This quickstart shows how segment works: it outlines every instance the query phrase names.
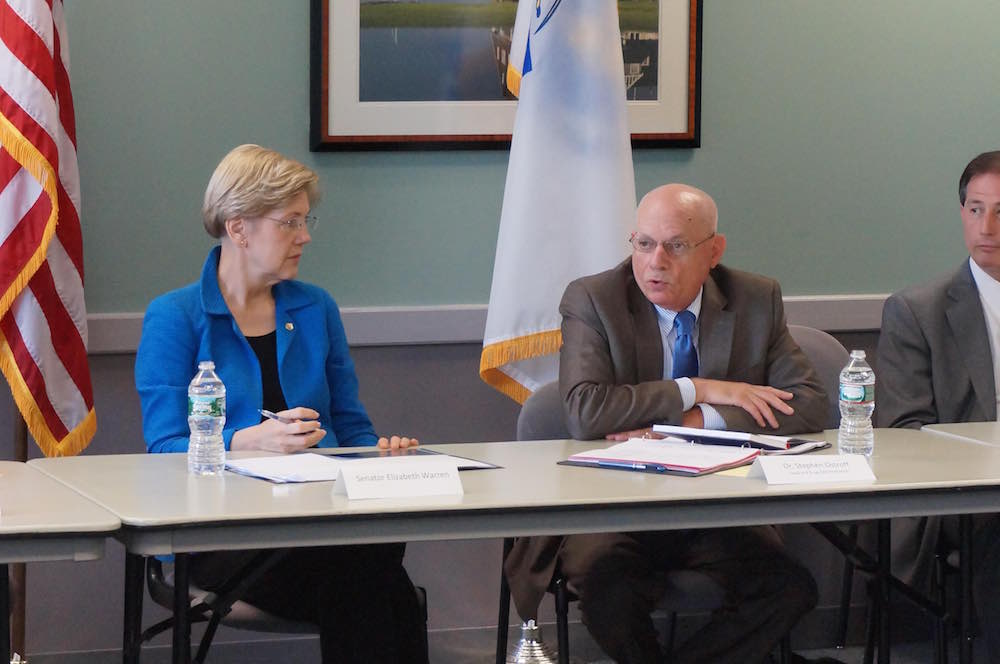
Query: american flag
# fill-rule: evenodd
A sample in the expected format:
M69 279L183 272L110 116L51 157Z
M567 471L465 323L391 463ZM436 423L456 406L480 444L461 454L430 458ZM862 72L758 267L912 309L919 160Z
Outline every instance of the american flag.
M0 0L0 366L32 436L46 456L74 455L87 447L97 428L86 348L87 328L83 286L83 260L74 110L70 88L67 34L62 0Z

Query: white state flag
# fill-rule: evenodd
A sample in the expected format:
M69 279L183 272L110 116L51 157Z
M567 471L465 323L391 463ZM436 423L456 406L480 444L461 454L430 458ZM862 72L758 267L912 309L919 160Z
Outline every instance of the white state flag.
M572 279L614 267L627 253L627 234L635 216L635 186L625 103L624 65L616 2L606 0L520 0L517 12L507 76L508 88L519 95L509 159L480 370L482 380L521 403L538 387L558 378L558 351L561 341L558 305L565 288Z

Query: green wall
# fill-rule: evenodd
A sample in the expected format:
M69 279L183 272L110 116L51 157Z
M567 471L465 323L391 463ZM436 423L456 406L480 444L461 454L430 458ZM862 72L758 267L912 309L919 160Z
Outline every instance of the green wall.
M199 204L209 175L222 155L238 143L257 142L300 159L320 172L325 199L315 210L322 224L303 264L302 277L327 287L344 306L484 303L488 300L507 151L312 153L308 152L309 0L70 0L67 4L83 198L87 301L90 312L141 311L152 296L195 279L210 241L200 226ZM638 150L634 156L638 194L666 181L685 181L706 189L716 197L729 243L727 263L780 278L786 294L874 293L891 291L952 267L965 256L958 219L957 178L966 162L978 152L998 147L1000 51L995 36L1000 4L990 0L704 0L702 148L690 150Z

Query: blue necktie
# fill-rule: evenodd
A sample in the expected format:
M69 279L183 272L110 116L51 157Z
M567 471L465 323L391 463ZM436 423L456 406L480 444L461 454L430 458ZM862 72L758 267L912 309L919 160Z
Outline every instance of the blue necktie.
M673 359L672 378L687 377L698 377L698 362L697 353L693 341L693 334L696 317L691 311L685 310L678 313L674 320L674 327L677 333L673 351Z

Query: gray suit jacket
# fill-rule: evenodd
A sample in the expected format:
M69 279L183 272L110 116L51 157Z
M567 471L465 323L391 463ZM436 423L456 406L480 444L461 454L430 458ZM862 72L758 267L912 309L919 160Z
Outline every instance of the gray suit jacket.
M660 422L680 423L683 404L675 381L663 379L663 348L655 311L636 284L629 259L610 270L574 281L567 287L561 303L563 345L560 356L560 385L569 433L576 439L591 439ZM809 362L790 335L786 323L780 289L775 280L718 266L706 280L699 319L699 376L775 386L793 393L794 415L777 414L781 433L790 434L822 430L828 413L826 393ZM537 616L537 607L554 573L562 537L520 537L504 563L517 611L524 620ZM759 431L761 427L739 407L717 406L730 430Z
M992 359L981 301L967 260L955 273L928 283L908 288L889 297L884 305L878 349L878 368L875 418L878 426L918 428L924 424L996 420L996 397Z
M997 414L993 363L981 301L967 260L954 273L927 283L905 289L889 297L884 306L878 347L875 421L878 426L918 428L925 424L995 420ZM908 583L928 588L933 558L944 523L939 517L894 520L892 530L894 572Z

